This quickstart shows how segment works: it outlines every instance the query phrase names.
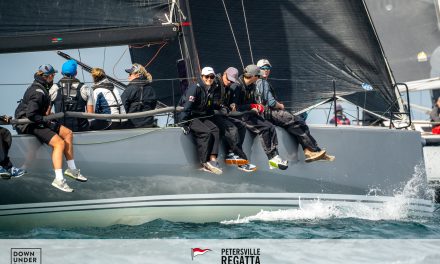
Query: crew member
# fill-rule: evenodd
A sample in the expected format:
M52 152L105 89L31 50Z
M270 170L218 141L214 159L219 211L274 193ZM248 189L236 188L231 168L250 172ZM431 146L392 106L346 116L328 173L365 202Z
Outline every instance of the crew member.
M34 75L34 81L26 91L15 112L15 119L27 118L34 123L20 125L16 125L15 128L19 134L30 134L34 135L42 142L47 144L53 148L52 155L52 159L55 176L52 186L66 192L71 192L74 190L69 187L64 178L62 171L63 153L66 158L68 167L63 174L82 182L87 181L87 178L83 176L77 168L74 161L73 144L73 134L71 130L64 126L53 120L49 121L45 121L43 117L49 114L51 100L49 94L49 88L53 85L53 81L56 71L50 64L40 66L38 70Z
M251 132L260 136L263 148L269 160L269 168L272 169L277 168L283 170L288 169L288 162L280 157L277 149L278 141L275 126L264 118L262 115L264 111L264 107L257 93L256 82L261 76L261 71L257 65L248 65L245 69L243 75L238 78L238 83L231 85L231 104L230 106L232 111L254 111L254 113L246 113L241 116L241 120L245 122L247 127Z
M152 80L152 76L141 64L134 63L131 68L124 70L129 74L128 81L129 79L129 84L121 96L122 101L125 109L128 113L144 112L145 111L153 110L156 108L157 100L155 92L151 85ZM148 117L146 117L131 119L127 122L127 128L153 127L155 122L153 115Z
M5 128L0 127L0 177L4 179L8 179L12 177L20 177L25 174L25 170L18 168L14 167L8 155L12 143L12 139L10 131ZM10 124L11 117L4 115L0 117L1 123L6 124Z
M432 122L440 122L440 97L439 97L436 102L430 114L430 117ZM440 134L440 124L433 124L432 127L432 133L435 134Z
M309 127L301 117L296 116L285 110L284 105L281 101L279 101L271 84L269 83L268 78L271 72L271 63L266 59L262 59L257 62L257 65L262 72L262 78L257 81L257 86L258 94L262 97L262 102L266 108L265 114L266 118L275 125L285 128L287 132L294 136L302 147L304 151L305 158L305 162L310 162L322 159L334 160L333 156L326 155L326 151L320 149L316 141L310 133Z
M220 137L219 129L213 121L213 114L208 106L208 102L215 87L214 85L215 73L212 67L204 67L201 72L201 79L196 83L190 85L185 93L180 100L179 105L184 107L183 111L179 113L178 118L179 123L183 125L185 129L189 129L189 132L195 140L199 159L204 170L215 174L222 174L222 170L219 165L217 160Z
M55 113L68 111L77 112L83 112L94 113L94 103L93 90L76 78L77 72L77 64L75 60L68 60L63 64L61 72L63 76L58 83L53 85L49 91L52 103L55 107ZM60 123L75 132L80 131L85 131L89 130L89 123L88 119L84 118L65 117L60 119Z
M351 122L350 121L343 113L343 107L339 104L337 104L336 107L336 123L339 125L350 125ZM331 120L328 122L331 124L335 124L335 116L333 116Z

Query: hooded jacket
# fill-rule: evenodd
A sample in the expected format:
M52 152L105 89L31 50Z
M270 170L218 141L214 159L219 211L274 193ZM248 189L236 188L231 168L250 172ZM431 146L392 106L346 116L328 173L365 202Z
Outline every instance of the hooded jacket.
M45 126L45 121L44 123L43 118L46 114L50 106L51 100L48 92L53 83L49 83L41 76L34 74L34 81L31 86L27 88L23 97L15 111L15 119L27 118L37 124L41 126ZM29 125L30 124L24 124L22 125L16 125L15 127L18 133L24 133Z

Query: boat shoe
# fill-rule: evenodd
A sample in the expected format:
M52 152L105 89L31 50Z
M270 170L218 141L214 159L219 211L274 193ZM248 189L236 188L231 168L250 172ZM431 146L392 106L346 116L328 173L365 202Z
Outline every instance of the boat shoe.
M65 170L64 175L72 178L78 181L82 182L86 182L87 180L88 179L81 174L79 169L69 169L69 168Z
M232 152L228 154L225 159L225 163L228 165L245 165L249 163L249 161L240 157Z
M55 178L53 182L52 181L52 186L53 186L58 189L65 192L73 192L74 190L68 186L65 179L59 180Z
M222 169L220 168L218 163L215 161L207 161L209 162L202 163L202 170L213 173L219 175L223 173Z
M328 155L327 153L320 159L318 160L321 161L329 161L331 162L335 160L336 159L335 156L331 155Z
M311 152L313 151L306 151L304 152L305 158L305 162L307 162L307 163L322 159L325 156L326 152L325 150L320 150L322 151Z
M276 155L276 156L269 160L269 168L272 169L278 168L278 169L282 170L286 170L288 167L288 162L287 160L283 160L279 155Z

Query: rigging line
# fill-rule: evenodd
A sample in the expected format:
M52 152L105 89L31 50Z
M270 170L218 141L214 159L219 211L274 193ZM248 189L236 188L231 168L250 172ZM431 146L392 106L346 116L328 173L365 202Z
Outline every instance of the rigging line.
M246 29L248 41L250 52L252 64L256 64L254 62L254 59L251 45L250 36L248 28L248 25L246 15L244 4L244 0L241 1L242 5L243 13Z
M85 81L84 72L84 70L82 66L81 69L82 73L83 81ZM81 56L80 49L76 49L78 50L79 58L80 62L82 62Z
M156 58L160 52L163 47L167 44L167 42L163 42L162 46L161 46L150 60L144 67L147 68Z
M105 66L106 52L106 47L104 47L103 58L103 63L102 67L104 70Z
M114 65L113 68L113 77L114 75L117 80L123 80L121 79L116 76L115 69L117 65L121 60L125 54L128 49L128 47L127 47L117 61Z
M188 63L184 63L188 66L188 64L190 69L187 69L187 72L191 73L191 76L195 71L193 61L188 43L186 37L187 35L186 30L182 29L181 31L182 33L183 45L185 53L185 57L181 57L186 61L187 60L190 62ZM182 24L182 21L186 19L182 12L179 12L179 23ZM191 32L189 28L189 36L191 39ZM186 3L188 8L188 2ZM196 53L198 52L196 51L195 51ZM194 43L193 46L194 48Z
M229 16L226 6L225 1L223 0L222 1L227 18L231 31L233 37L237 50L243 69L245 68L243 61L238 45L233 29Z

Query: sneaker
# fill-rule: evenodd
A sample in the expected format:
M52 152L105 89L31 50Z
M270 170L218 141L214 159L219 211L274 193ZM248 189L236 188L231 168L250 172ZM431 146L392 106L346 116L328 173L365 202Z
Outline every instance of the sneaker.
M65 170L64 175L72 178L78 181L82 182L86 182L87 180L88 179L81 174L79 169L69 169L69 168Z
M278 169L282 170L286 170L288 167L288 162L287 160L283 160L279 155L276 155L276 156L269 160L269 168L272 169L278 168Z
M225 163L228 165L244 165L249 163L248 160L242 158L237 155L236 155L232 152L228 154L225 159Z
M254 165L249 163L244 165L240 165L239 164L238 169L246 172L253 172L257 170L257 167Z
M203 168L205 171L213 173L218 175L222 174L222 171L220 167L219 166L218 162L214 161L210 161L202 164Z
M23 176L25 173L26 175L26 170L19 168L13 167L9 170L11 177L15 177L17 178Z
M307 163L322 159L326 153L325 149L320 151L312 152L313 151L308 151L304 152L305 158L305 162L307 162Z
M52 181L52 186L56 187L57 188L62 191L67 192L73 192L74 190L68 186L65 179L59 180L55 178L53 182Z
M0 177L3 179L10 179L11 177L11 176L10 172L1 166L0 167Z

